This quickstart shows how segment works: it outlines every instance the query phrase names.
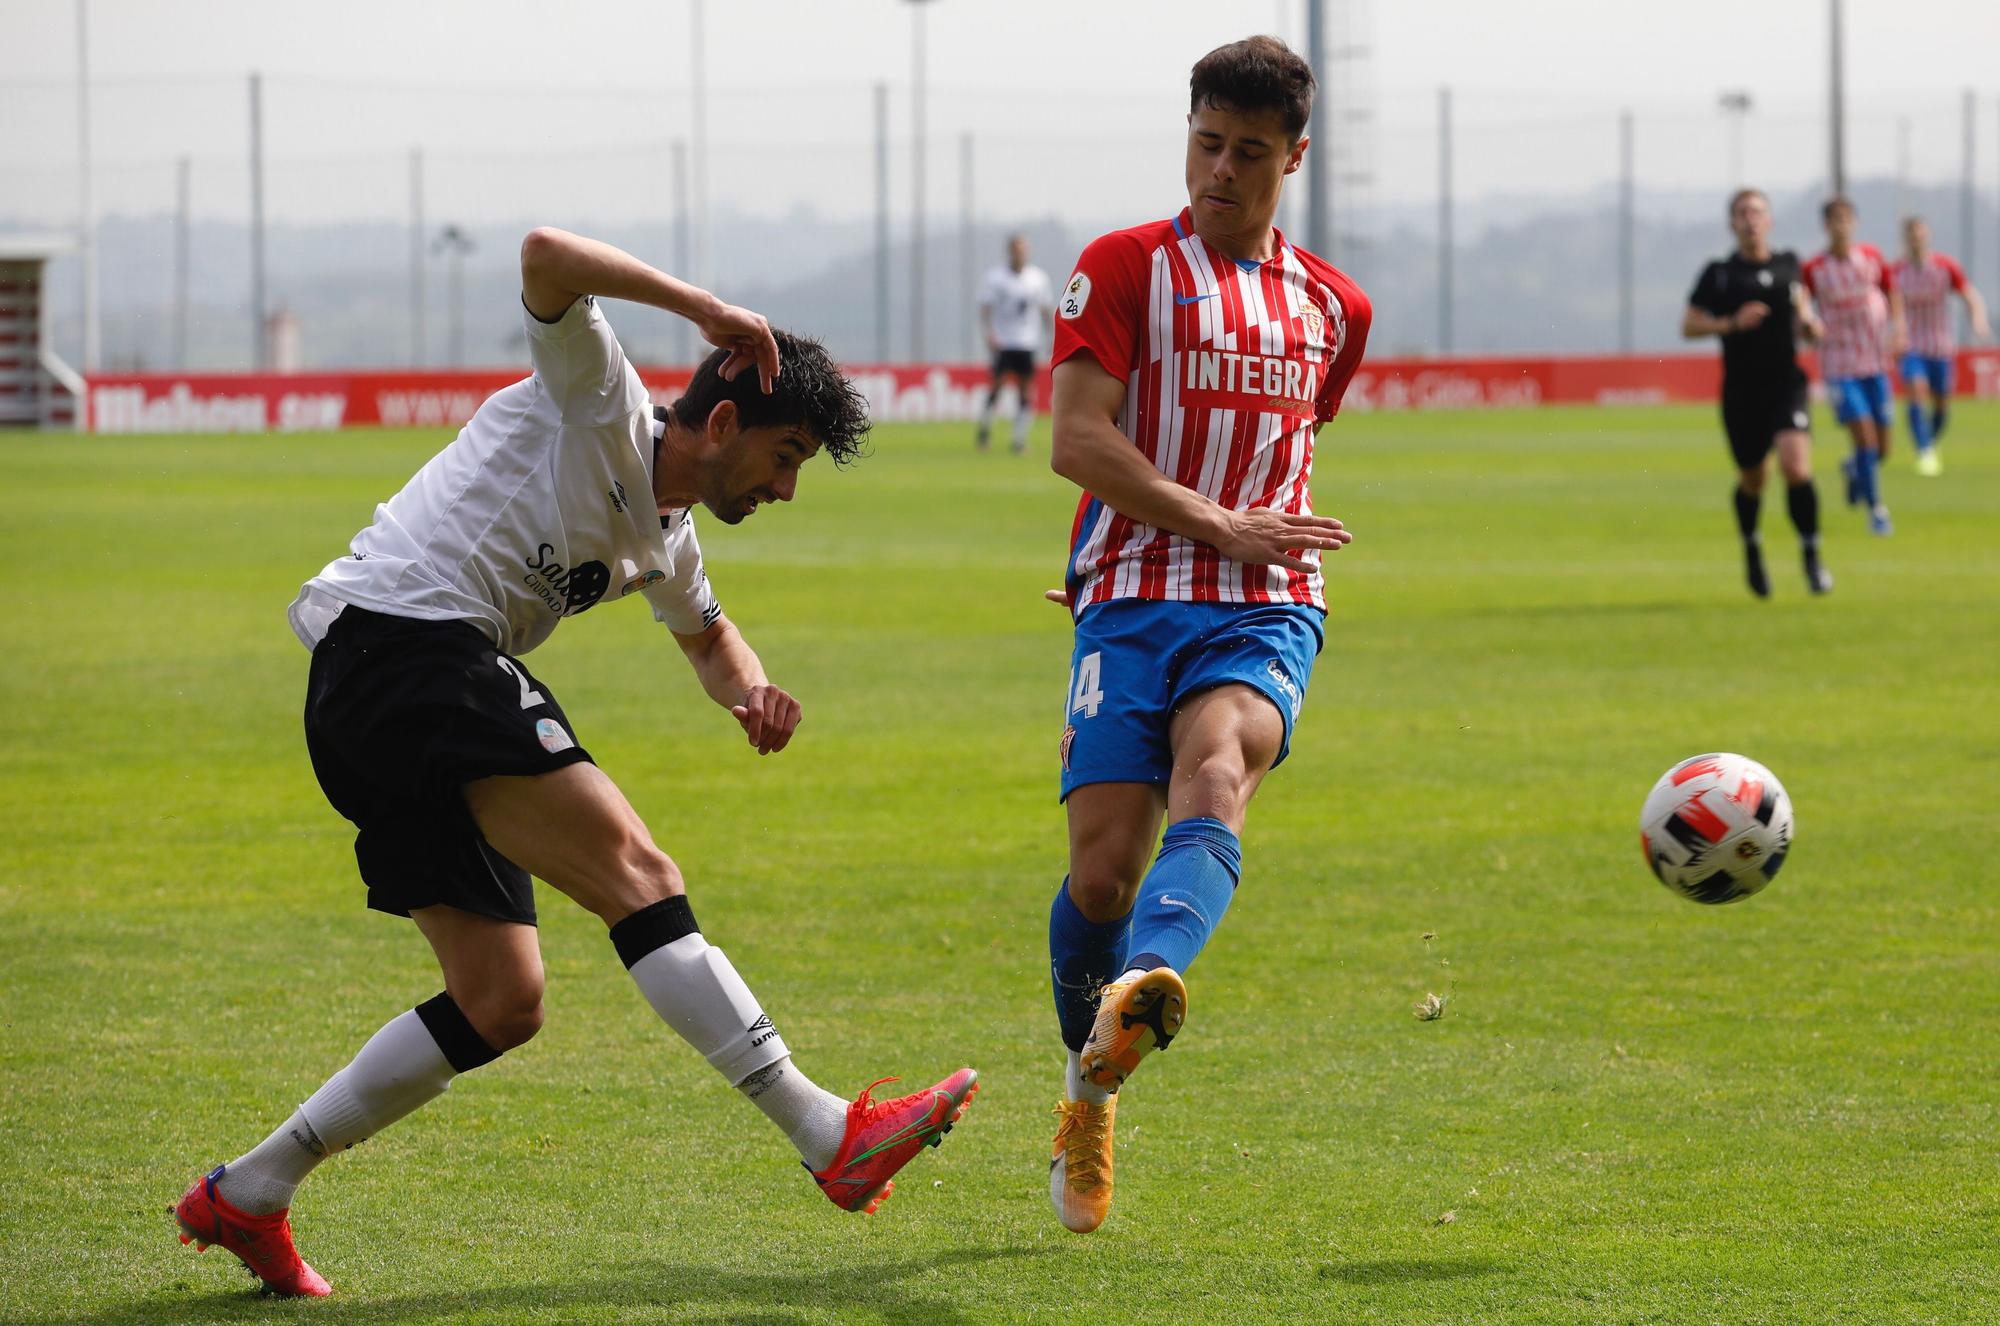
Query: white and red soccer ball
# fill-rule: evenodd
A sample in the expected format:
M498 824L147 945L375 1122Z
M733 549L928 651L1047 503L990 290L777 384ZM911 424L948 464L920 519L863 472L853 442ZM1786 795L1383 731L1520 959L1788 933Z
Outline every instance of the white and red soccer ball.
M1791 799L1774 775L1761 764L1736 754L1716 753L1697 756L1679 763L1662 776L1646 798L1640 819L1642 845L1650 868L1664 886L1683 897L1705 904L1729 903L1758 892L1777 874L1791 845L1794 825Z

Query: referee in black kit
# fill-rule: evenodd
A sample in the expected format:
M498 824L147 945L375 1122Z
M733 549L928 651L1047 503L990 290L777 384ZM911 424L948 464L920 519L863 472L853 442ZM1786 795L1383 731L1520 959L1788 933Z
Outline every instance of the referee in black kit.
M1729 222L1737 241L1736 253L1706 265L1692 290L1681 328L1685 338L1721 337L1723 358L1722 419L1739 478L1731 497L1744 546L1747 583L1760 599L1771 593L1757 528L1770 454L1775 447L1787 486L1787 509L1800 538L1807 586L1815 595L1831 591L1833 580L1819 556L1819 505L1811 473L1811 445L1807 377L1797 361L1797 338L1817 339L1820 328L1799 284L1801 268L1796 253L1771 248L1772 211L1767 197L1757 189L1741 189L1730 199Z

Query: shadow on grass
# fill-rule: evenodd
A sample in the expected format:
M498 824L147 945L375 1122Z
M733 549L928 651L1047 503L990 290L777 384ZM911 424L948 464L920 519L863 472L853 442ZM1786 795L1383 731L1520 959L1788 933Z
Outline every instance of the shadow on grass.
M1487 1258L1462 1257L1431 1259L1404 1258L1325 1264L1318 1269L1320 1278L1361 1285L1380 1285L1457 1280L1506 1273L1512 1269L1508 1264Z
M203 1323L309 1320L321 1323L397 1323L434 1317L476 1321L515 1318L548 1322L611 1309L618 1321L681 1320L693 1309L709 1322L787 1322L831 1310L843 1320L884 1323L888 1326L949 1326L976 1321L947 1296L907 1286L902 1282L935 1271L992 1261L1042 1255L1045 1248L1013 1246L949 1251L895 1261L860 1261L800 1270L737 1271L673 1259L642 1259L608 1266L590 1279L411 1294L363 1300L332 1299L290 1303L247 1292L161 1298L67 1319L74 1326L135 1326L165 1322L198 1326Z

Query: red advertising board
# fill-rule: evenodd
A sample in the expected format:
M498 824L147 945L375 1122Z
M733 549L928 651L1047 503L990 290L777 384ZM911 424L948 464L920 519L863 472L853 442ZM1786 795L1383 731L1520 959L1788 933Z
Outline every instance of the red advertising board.
M315 431L364 426L456 428L488 394L520 378L517 370L424 373L372 371L286 375L141 374L96 376L89 381L89 428L100 433ZM1719 387L1719 363L1710 355L1388 359L1364 361L1350 386L1343 408L1349 411L1517 408L1554 404L1641 404L1714 401ZM877 422L969 421L977 416L988 388L988 372L981 364L851 365L847 370L868 399ZM2000 348L1960 352L1957 385L1963 394L2000 399ZM690 370L646 367L638 371L658 402L672 401L687 383ZM1038 405L1047 408L1047 373L1037 384Z

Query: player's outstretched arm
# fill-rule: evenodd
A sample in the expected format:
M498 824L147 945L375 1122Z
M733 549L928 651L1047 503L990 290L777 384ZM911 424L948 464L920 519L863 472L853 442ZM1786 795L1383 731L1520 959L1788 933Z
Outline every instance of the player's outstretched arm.
M720 371L726 381L754 363L767 394L779 369L779 354L767 321L759 314L727 304L709 292L664 273L612 245L550 227L538 227L524 238L521 255L523 301L531 314L544 322L556 321L580 296L598 296L645 304L679 314L693 323L709 343L732 353Z
M1125 386L1085 353L1058 364L1053 376L1053 437L1050 467L1128 518L1211 545L1235 561L1248 565L1278 565L1305 572L1315 569L1297 554L1304 549L1335 551L1353 539L1338 518L1296 514L1265 508L1234 512L1171 479L1146 460L1114 422L1124 402Z
M1977 340L1984 341L1991 339L1992 334L1986 307L1978 289L1968 281L1959 292L1966 305L1973 335Z
M725 615L697 635L673 634L695 671L706 693L730 712L743 728L749 743L764 755L784 749L803 717L799 702L767 679L758 656Z

